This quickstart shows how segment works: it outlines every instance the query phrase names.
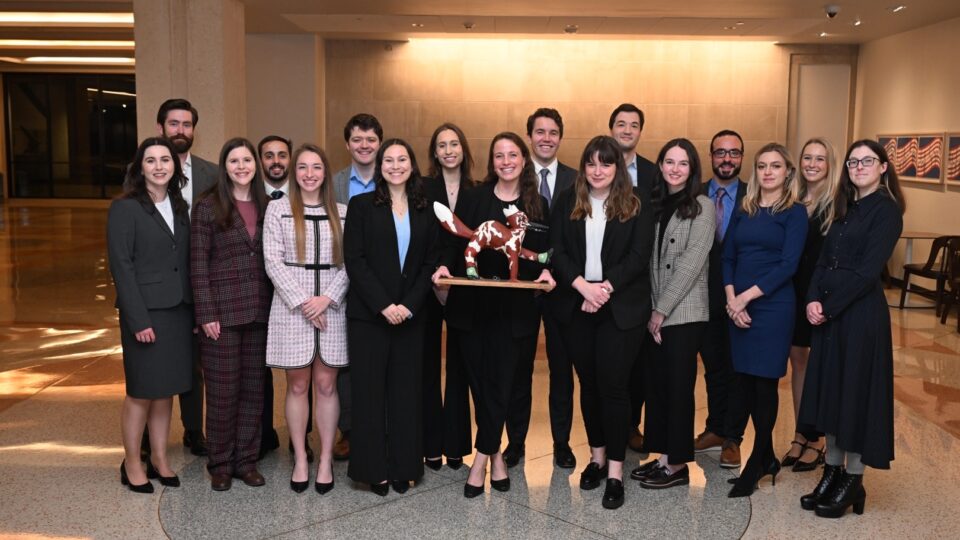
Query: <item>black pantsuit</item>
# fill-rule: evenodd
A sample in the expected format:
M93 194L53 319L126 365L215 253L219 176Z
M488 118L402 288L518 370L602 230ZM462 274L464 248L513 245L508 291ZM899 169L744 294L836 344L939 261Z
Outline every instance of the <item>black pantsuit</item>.
M647 338L646 345L653 355L645 365L646 397L645 450L669 455L669 464L680 465L694 460L693 431L695 408L694 393L697 371L697 355L707 323L702 321L661 328L662 344L657 344L651 339Z
M631 370L640 348L644 330L641 326L620 330L614 320L609 307L605 306L594 315L580 311L573 314L571 324L561 325L564 344L567 352L573 361L580 384L580 403L590 447L605 447L608 460L624 461L629 424L631 419L629 383Z
M524 445L529 428L532 405L532 382L538 339L519 341L520 348L518 352L516 366L513 377L505 424L508 440L511 444Z
M427 298L428 307L423 358L423 452L425 458L434 458L443 455L454 458L460 458L471 453L471 432L468 383L463 361L453 333L448 330L446 346L446 379L442 385L443 314L444 310L431 292Z

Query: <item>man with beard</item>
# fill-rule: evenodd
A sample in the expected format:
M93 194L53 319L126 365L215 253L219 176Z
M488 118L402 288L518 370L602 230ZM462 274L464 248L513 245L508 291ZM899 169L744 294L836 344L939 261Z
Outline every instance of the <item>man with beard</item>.
M709 258L709 271L708 282L710 320L699 352L703 362L708 404L708 413L705 430L696 437L694 445L696 453L721 449L720 466L724 468L739 468L741 460L739 447L748 418L736 418L729 406L729 397L734 377L729 339L728 318L725 312L726 299L723 286L721 257L726 229L734 212L739 208L746 191L746 184L739 179L743 157L744 147L742 137L733 130L723 130L714 135L710 148L714 177L704 184L704 192L715 205L717 217L717 230Z
M178 154L183 172L188 180L181 190L183 197L191 209L204 191L215 185L219 173L216 165L190 153L194 138L194 130L198 120L198 112L187 99L174 98L166 100L160 107L157 114L157 128L159 135L169 140ZM206 441L203 432L203 407L204 383L199 354L199 342L195 333L193 347L193 378L191 391L179 395L181 418L184 427L183 446L190 448L192 454L200 456L207 455Z
M608 123L611 135L619 144L633 184L639 190L641 206L651 204L651 192L657 177L657 166L636 152L645 121L643 111L633 104L625 103L618 106L611 114ZM642 452L643 436L639 429L645 397L643 374L644 369L643 360L649 353L642 347L640 353L631 370L630 392L631 406L631 432L628 439L628 446L635 451Z
M334 175L334 187L337 202L346 205L353 196L373 191L375 187L373 180L376 156L383 138L383 129L377 118L370 114L360 113L350 118L344 128L344 139L351 156L351 164ZM340 416L338 425L341 435L333 450L334 459L340 461L349 459L350 452L351 406L350 383L350 368L338 369L337 387L340 403Z

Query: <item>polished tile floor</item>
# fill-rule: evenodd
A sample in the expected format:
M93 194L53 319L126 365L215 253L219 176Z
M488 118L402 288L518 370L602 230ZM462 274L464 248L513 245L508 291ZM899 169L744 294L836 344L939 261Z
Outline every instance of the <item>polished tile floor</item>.
M428 471L423 481L403 495L376 496L350 483L343 463L335 468L337 487L329 495L293 494L287 486L292 460L284 448L261 462L268 484L259 490L241 485L226 493L211 492L202 462L172 443L171 461L184 483L180 489L160 489L152 496L130 494L118 481L120 404L123 393L122 363L104 247L105 209L0 208L0 538L164 538L363 538L762 538L932 538L955 537L960 527L960 459L960 340L954 317L941 326L930 309L892 310L896 354L896 459L890 471L868 471L866 513L837 520L820 519L799 509L798 498L815 484L818 474L783 472L774 487L767 479L751 499L726 499L728 472L719 468L717 453L699 454L688 487L649 493L628 479L625 507L611 513L600 506L601 489L585 493L577 487L578 473L553 468L546 402L547 373L541 350L534 381L536 400L526 460L511 472L513 489L467 501L461 494L466 471ZM792 434L789 381L781 383L781 413L776 432L777 447L785 451ZM571 443L582 467L589 455L581 420L577 416ZM705 400L702 379L697 386L697 426L702 426ZM275 414L283 441L282 404L278 401ZM175 424L170 441L179 441L182 429ZM282 377L277 377L277 396L283 396ZM627 458L634 463L641 457L631 452Z

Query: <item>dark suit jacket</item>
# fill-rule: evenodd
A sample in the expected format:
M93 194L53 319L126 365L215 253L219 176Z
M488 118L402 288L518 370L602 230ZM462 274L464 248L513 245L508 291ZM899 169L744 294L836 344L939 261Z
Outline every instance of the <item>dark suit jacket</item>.
M117 297L115 305L129 323L131 332L135 333L153 326L147 310L169 308L184 303L193 303L193 296L189 275L190 233L189 222L187 215L175 215L173 232L169 228L160 213L153 207L145 208L137 199L121 198L112 202L108 213L107 242L110 270L116 286Z
M556 180L551 199L551 208L553 208L557 203L562 193L573 186L575 182L577 174L576 170L562 163L558 162Z
M604 279L609 281L614 289L609 302L614 320L618 328L625 330L645 325L651 315L651 291L649 265L653 245L654 219L652 205L641 203L640 214L622 223L617 218L606 223L601 251ZM571 220L570 215L575 203L576 192L569 189L558 203L553 213L550 235L553 257L552 261L557 287L550 295L550 304L560 323L571 324L574 312L580 308L584 298L572 287L573 281L584 273L586 258L586 241L585 220ZM635 187L635 192L639 196L639 190Z
M222 326L235 326L256 322L267 322L272 298L272 286L265 272L262 244L262 217L258 223L255 237L251 238L247 231L242 218L237 213L227 230L221 230L215 221L213 196L203 197L196 205L192 213L191 246L191 280L195 296L195 309L197 324L219 321Z
M718 317L723 318L727 317L725 312L726 296L723 283L722 266L722 255L724 242L720 242L715 235L713 245L710 250L709 259L708 282L710 310L710 318L714 319ZM747 189L746 183L738 179L738 186L734 212L741 207L742 201ZM702 184L702 195L709 197L709 181Z
M365 193L352 198L348 207L344 233L344 262L350 281L346 315L350 318L387 323L380 312L391 304L403 305L410 310L416 320L421 316L426 298L431 289L431 276L436 266L436 239L439 226L430 204L419 210L409 204L410 240L402 272L400 266L397 234L390 205L378 206L374 204L375 193Z
M637 187L639 190L639 195L642 204L648 204L651 200L652 189L657 177L657 166L652 162L637 153L635 161L637 166Z
M219 176L219 170L217 165L201 158L197 155L191 154L193 205L195 208L203 193L216 184Z

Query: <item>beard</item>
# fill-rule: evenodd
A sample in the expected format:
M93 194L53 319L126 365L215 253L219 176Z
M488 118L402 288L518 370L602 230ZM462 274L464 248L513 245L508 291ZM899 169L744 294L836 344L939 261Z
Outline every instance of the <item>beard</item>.
M286 180L287 176L287 169L282 167L273 167L269 169L263 171L264 172L266 179L272 182L278 183Z
M178 154L183 154L189 151L192 146L193 138L189 138L183 135L174 135L173 137L169 137L168 139Z
M725 161L720 164L713 167L713 171L716 178L724 181L733 179L738 177L741 171L741 166L735 166L731 161ZM723 173L721 168L727 166L732 168L730 173Z

